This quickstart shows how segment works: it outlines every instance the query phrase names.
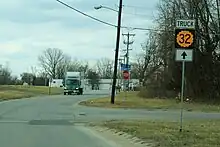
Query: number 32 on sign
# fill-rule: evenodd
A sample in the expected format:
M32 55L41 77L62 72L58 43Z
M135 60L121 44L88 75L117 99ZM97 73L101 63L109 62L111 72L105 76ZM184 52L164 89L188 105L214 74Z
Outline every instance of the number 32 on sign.
M175 34L176 43L175 44L175 48L193 49L194 47L195 41L194 37L195 39L194 35L195 37L195 31L191 29L176 29Z

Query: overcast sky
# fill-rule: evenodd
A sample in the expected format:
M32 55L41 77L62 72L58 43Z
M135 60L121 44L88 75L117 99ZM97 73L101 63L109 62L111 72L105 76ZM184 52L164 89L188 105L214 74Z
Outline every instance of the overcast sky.
M54 0L0 0L0 18L1 22L0 33L1 37L0 38L0 64L4 64L8 62L10 68L12 69L13 75L18 75L24 71L30 71L30 66L39 66L37 58L40 53L47 48L58 48L62 49L64 53L68 54L75 58L82 60L89 60L91 65L93 65L94 61L103 57L114 58L115 43L116 37L116 28L107 26L98 22L92 20L60 4ZM156 11L156 5L159 0L140 0L136 1L132 0L124 0L122 24L123 26L136 27L151 28L154 26L153 21ZM117 9L118 0L63 0L63 1L80 10L88 14L113 24L117 24L117 13L106 9L94 10L94 6L102 5ZM134 44L132 45L133 51L130 52L133 57L140 49L140 44L146 40L146 35L147 31L130 31L136 34ZM123 44L124 37L121 37L121 49L126 48ZM121 33L127 33L127 29L123 29Z

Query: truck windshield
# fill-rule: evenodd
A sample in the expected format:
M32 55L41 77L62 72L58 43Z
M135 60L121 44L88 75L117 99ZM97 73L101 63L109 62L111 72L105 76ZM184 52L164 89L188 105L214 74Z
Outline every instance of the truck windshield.
M79 80L73 79L67 79L66 81L66 85L79 85Z

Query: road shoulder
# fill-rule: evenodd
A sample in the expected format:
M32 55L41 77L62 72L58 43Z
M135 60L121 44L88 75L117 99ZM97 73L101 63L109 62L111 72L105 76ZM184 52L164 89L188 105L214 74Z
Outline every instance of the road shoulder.
M143 98L138 95L138 92L130 92L126 93L122 92L116 96L114 105L110 103L110 97L96 98L82 101L77 104L90 107L110 108L132 109L136 109L155 110L169 111L170 110L179 110L180 108L180 102L174 98L167 99L151 98ZM183 107L185 111L187 111L192 112L190 111L199 112L205 112L209 113L216 112L220 112L220 106L218 105L209 104L192 102L184 102Z
M152 145L142 141L141 140L137 138L127 134L123 132L115 131L117 130L106 128L108 127L94 126L87 126L80 129L86 132L86 133L91 135L106 143L110 147L151 147Z

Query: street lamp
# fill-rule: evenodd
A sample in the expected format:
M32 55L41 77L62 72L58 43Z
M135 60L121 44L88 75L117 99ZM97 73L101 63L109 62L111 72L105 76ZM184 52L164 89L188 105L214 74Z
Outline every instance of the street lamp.
M117 75L118 59L119 51L120 39L121 23L122 5L123 7L122 3L123 5L123 0L119 0L119 11L113 9L105 6L99 5L101 6L93 7L97 10L103 8L104 8L114 11L118 13L118 18L117 31L116 46L114 64L113 80L111 95L111 103L114 104L115 102L115 93L116 89Z
M114 11L118 13L119 11L116 10L112 8L105 6L99 5L101 6L95 6L94 9L98 10L103 8Z
M98 6L96 6L93 8L97 10L102 8L102 5Z

